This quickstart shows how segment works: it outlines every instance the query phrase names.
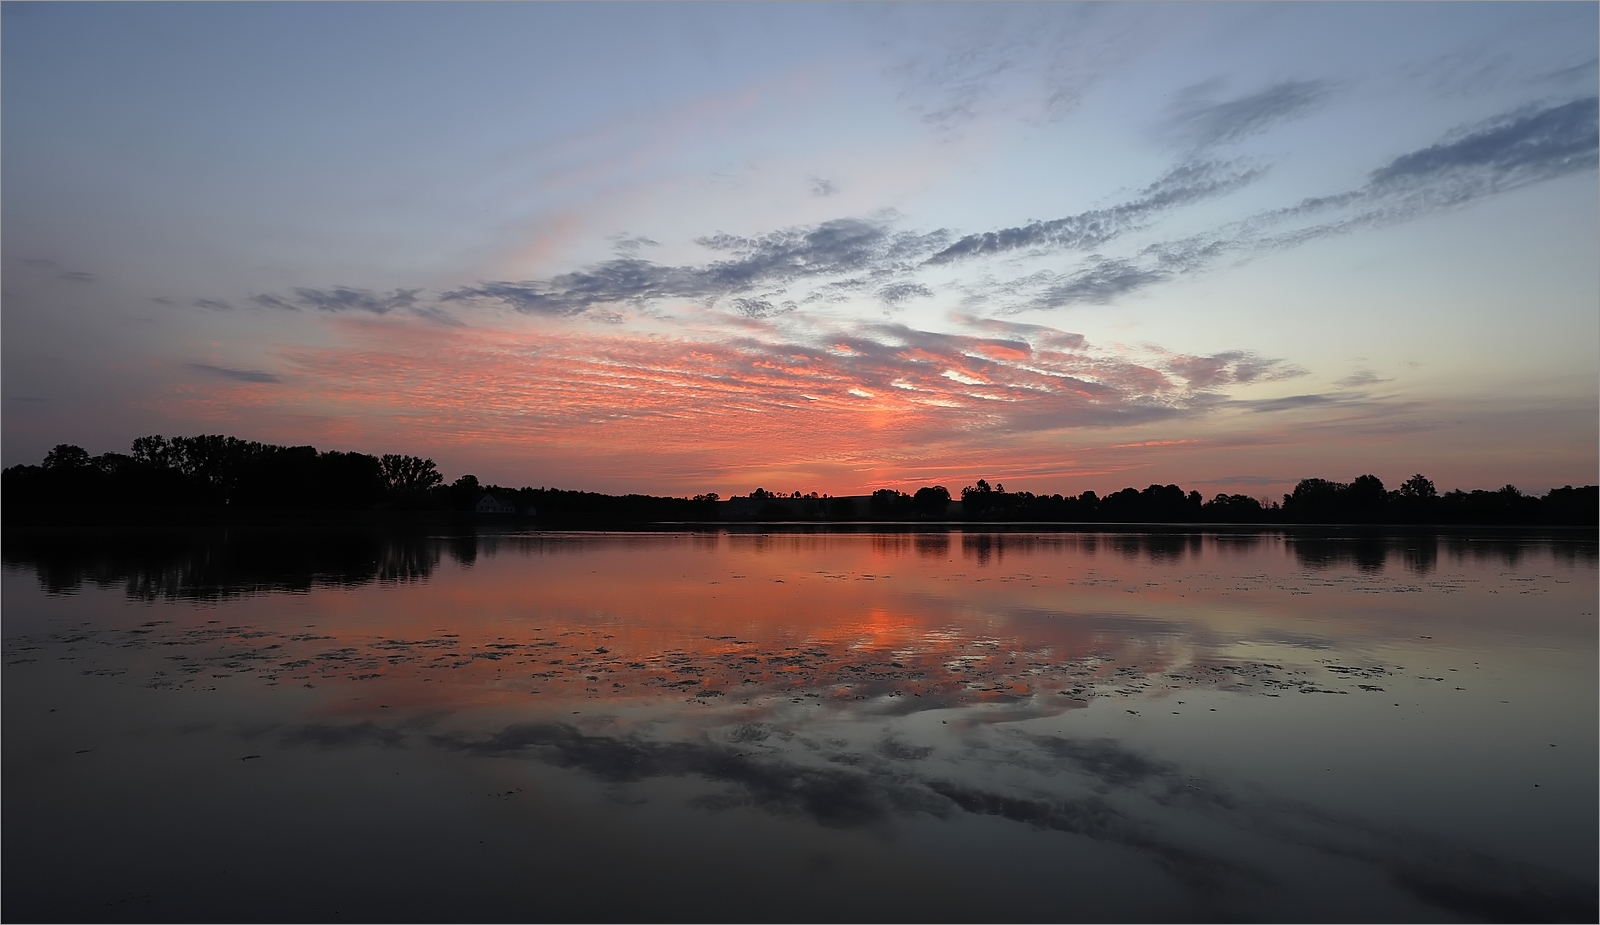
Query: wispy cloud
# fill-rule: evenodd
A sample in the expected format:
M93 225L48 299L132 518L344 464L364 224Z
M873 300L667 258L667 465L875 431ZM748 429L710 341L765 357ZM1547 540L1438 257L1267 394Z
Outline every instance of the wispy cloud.
M735 298L732 303L733 307L738 314L748 318L763 319L793 311L798 307L794 301L788 301L778 304L762 298Z
M696 244L727 257L697 266L665 266L634 257L616 258L587 268L541 280L488 282L443 292L443 301L492 300L521 313L566 316L581 314L596 306L623 304L641 305L668 299L714 300L806 279L846 276L853 273L892 274L896 264L907 264L945 241L942 232L925 235L893 231L886 223L855 219L836 219L812 226L790 228L752 237L718 234L698 238ZM744 307L756 302L744 299Z
M1058 307L1081 303L1106 304L1123 295L1168 280L1173 273L1157 265L1151 266L1128 260L1096 258L1092 260L1090 266L1053 283L1029 307Z
M1311 406L1332 404L1347 400L1337 395L1327 394L1303 394L1272 399L1234 402L1234 404L1255 412L1271 412L1295 410Z
M1041 8L1018 5L974 16L967 8L953 7L947 15L917 14L917 23L901 31L914 35L903 59L889 71L901 86L899 101L941 140L953 140L980 120L1003 111L1020 111L1030 118L1053 122L1074 111L1091 87L1148 47L1144 42L1153 30L1136 15L1111 15L1092 3L1080 6ZM934 39L925 45L915 35Z
M325 289L298 287L293 290L293 295L287 297L268 293L253 295L249 301L260 308L297 311L307 309L333 313L355 311L381 315L397 310L418 307L418 290L395 290L386 295L369 290L351 287L338 286Z
M209 364L191 363L189 368L223 378L246 383L277 383L282 381L281 377L272 373L258 370L240 369Z
M1061 308L1078 303L1103 303L1180 276L1206 270L1225 257L1242 259L1365 228L1401 223L1537 183L1596 168L1600 160L1600 99L1590 97L1558 105L1520 109L1454 134L1440 143L1398 156L1369 175L1368 182L1359 188L1304 200L1292 206L1263 211L1249 218L1188 237L1148 244L1130 258L1089 257L1088 265L1070 274L1037 274L1032 299L1013 308Z
M815 176L807 178L811 184L811 190L814 195L820 197L826 197L834 195L839 191L837 186L833 181Z
M1122 202L1075 214L953 238L945 228L924 232L896 228L896 217L841 218L749 236L717 233L694 239L713 257L701 263L661 264L639 257L640 250L658 243L641 235L614 238L619 256L569 272L536 279L483 281L429 295L413 288L380 293L352 287L297 288L290 294L259 293L248 301L262 308L384 314L401 310L447 320L446 305L493 303L527 315L568 317L627 307L647 311L673 299L729 306L734 314L760 319L811 305L866 296L891 307L935 294L927 275L948 265L1013 252L1036 256L1082 252L1077 264L986 284L988 291L973 295L996 313L1110 302L1185 275L1205 271L1224 259L1245 259L1359 229L1401 222L1597 166L1599 100L1589 97L1559 104L1522 108L1451 134L1436 144L1397 156L1371 172L1362 186L1270 209L1186 237L1159 240L1113 255L1100 250L1149 227L1166 214L1239 190L1261 177L1266 168L1201 157L1170 170ZM1208 146L1260 131L1315 104L1328 91L1322 82L1300 81L1280 84L1248 97L1186 109L1184 125ZM201 300L214 308L222 300Z
M1446 177L1462 188L1457 194L1480 195L1595 167L1598 137L1597 122L1600 100L1590 97L1543 109L1529 107L1499 117L1456 138L1399 157L1373 173L1367 192L1382 194L1398 189L1407 190Z
M918 283L900 282L884 287L878 291L879 298L885 303L891 306L896 306L907 301L918 298L928 298L933 296L933 291L926 286Z
M1363 369L1355 372L1339 380L1335 384L1347 388L1357 388L1368 385L1391 381L1389 378L1381 377L1372 371Z
M611 237L614 249L620 253L634 254L646 247L657 247L661 243L645 236L637 235L618 234Z
M397 290L387 295L381 295L367 290L337 287L332 289L297 288L294 293L300 303L318 310L332 312L359 311L377 314L384 314L396 309L410 307L416 303L416 290Z
M1219 87L1215 80L1184 90L1169 108L1164 131L1196 149L1206 149L1235 142L1267 130L1278 123L1306 113L1324 100L1330 90L1327 82L1316 80L1292 80L1279 83L1251 95L1216 102L1208 96Z
M1087 250L1101 246L1122 235L1142 227L1156 215L1196 201L1236 190L1260 176L1261 170L1212 161L1199 161L1186 164L1169 172L1141 191L1137 197L1127 202L1058 219L964 236L931 257L929 263L940 264L968 257L1026 248L1045 247L1068 250Z
M1167 369L1186 383L1190 389L1205 390L1260 381L1270 381L1304 375L1305 371L1296 366L1275 360L1269 360L1244 351L1228 351L1206 356L1173 355L1165 365Z
M547 279L516 282L494 281L447 291L440 296L445 301L492 300L521 313L566 316L580 314L595 306L622 303L639 303L675 297L704 297L711 292L700 275L692 270L663 266L639 258L625 257Z
M1575 64L1560 67L1550 70L1538 75L1537 80L1564 84L1581 83L1594 84L1597 70L1600 70L1600 57L1592 56L1587 59Z

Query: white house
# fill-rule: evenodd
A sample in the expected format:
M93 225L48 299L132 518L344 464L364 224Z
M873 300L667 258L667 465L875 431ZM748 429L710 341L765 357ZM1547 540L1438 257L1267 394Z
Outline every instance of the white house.
M475 506L475 512L482 514L514 514L518 511L514 505L497 498L491 494L485 493Z

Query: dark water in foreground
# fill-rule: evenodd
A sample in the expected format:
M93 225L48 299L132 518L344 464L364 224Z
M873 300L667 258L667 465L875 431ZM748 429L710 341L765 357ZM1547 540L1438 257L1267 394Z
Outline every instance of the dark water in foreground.
M535 534L439 538L235 533L32 544L7 536L4 600L4 918L23 919L742 920L1595 920L1597 915L1597 574L1595 537L1321 537L1311 534Z

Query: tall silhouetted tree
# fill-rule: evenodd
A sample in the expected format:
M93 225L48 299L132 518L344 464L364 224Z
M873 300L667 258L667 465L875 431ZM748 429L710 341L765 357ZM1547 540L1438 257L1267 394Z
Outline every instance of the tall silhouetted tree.
M406 455L386 454L381 457L382 473L388 489L396 494L407 495L419 494L443 483L443 476L438 472L433 460Z

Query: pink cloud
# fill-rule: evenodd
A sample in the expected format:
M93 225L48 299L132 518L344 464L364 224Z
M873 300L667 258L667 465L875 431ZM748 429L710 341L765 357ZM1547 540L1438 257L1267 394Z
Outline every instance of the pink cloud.
M746 491L758 484L843 494L920 479L956 482L999 474L1053 481L1126 468L1126 453L1193 449L1207 441L1145 434L1208 413L1221 396L1209 390L1285 370L1279 362L1230 353L1226 362L1159 354L1153 362L1090 345L1082 336L1036 325L969 324L970 333L935 333L890 323L814 330L771 323L741 325L732 336L691 327L674 334L640 334L609 327L553 323L517 330L440 327L415 318L337 319L335 344L280 349L277 382L210 382L205 389L174 385L161 406L174 417L296 442L321 441L374 451L423 452L502 481L661 492ZM1126 435L1100 442L1101 450L1067 448L1064 434Z

